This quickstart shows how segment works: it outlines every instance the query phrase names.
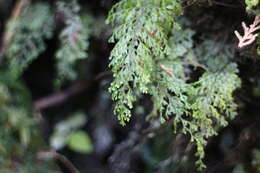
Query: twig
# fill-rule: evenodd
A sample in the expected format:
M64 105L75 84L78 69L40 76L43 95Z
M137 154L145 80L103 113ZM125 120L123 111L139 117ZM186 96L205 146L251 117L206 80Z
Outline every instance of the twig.
M11 15L11 16L8 22L7 26L3 35L3 39L0 51L0 62L2 61L5 53L5 51L8 47L12 39L15 32L16 25L15 23L19 17L26 6L28 2L28 0L18 0L16 3Z
M144 136L146 136L150 134L150 133L154 133L163 129L164 128L168 127L172 122L172 121L174 118L174 116L172 116L167 120L166 121L166 122L162 124L155 126L156 125L152 126L151 126L141 131L141 134Z
M160 63L160 68L167 73L170 77L174 77L174 75L172 71L173 70L169 68L161 64Z
M199 2L198 0L191 1L191 4L190 2L189 4L190 1L188 0L186 1L185 0L185 4L187 2L187 5L183 5L183 7L184 9L193 5Z
M257 36L257 34L254 34L254 32L260 29L260 15L259 15L255 17L254 23L249 26L248 28L245 23L246 22L242 22L242 25L244 30L244 34L245 35L241 36L238 31L236 31L234 32L239 41L238 47L241 48L250 44L253 43Z
M170 156L164 160L160 161L158 164L158 171L157 169L156 173L163 173L165 170L165 168L173 163L174 157L172 154L171 156Z
M146 127L139 123L141 122L137 122L134 128L129 134L127 138L123 141L121 143L117 144L112 154L109 158L109 165L111 168L113 173L116 173L129 172L129 166L131 161L131 157L139 148L149 137L151 133L157 133L164 128L168 127L168 125L172 124L172 121L173 117L169 119L168 119L166 123L154 126L152 123L150 127Z
M210 6L214 5L213 4L212 0L208 0L209 7Z
M33 105L34 105L34 109L37 111L39 111L46 108L56 106L62 104L72 96L78 93L88 87L86 81L81 81L77 83L76 83L70 87L64 90L50 95L35 101Z
M78 169L63 155L53 151L44 151L40 152L37 154L39 159L42 159L51 158L55 159L59 161L66 166L71 173L80 173Z
M64 90L39 99L34 102L34 108L36 111L40 111L47 108L56 106L60 105L64 103L70 98L76 94L80 93L82 91L88 87L89 87L88 83L84 80L85 81L80 81L74 84L70 87ZM106 71L98 74L97 75L94 79L93 81L97 81L107 75L110 75L111 73L110 71Z
M221 2L216 1L212 1L212 4L214 4L226 7L235 8L241 8L241 6L229 4Z

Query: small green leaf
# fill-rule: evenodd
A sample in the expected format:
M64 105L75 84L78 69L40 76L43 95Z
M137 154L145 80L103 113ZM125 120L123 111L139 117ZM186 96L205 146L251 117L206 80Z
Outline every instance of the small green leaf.
M69 138L68 141L68 147L74 151L76 152L83 153L88 153L92 152L93 148L93 146L90 138L86 132L82 131L77 131L73 133L72 133Z
M63 148L66 145L69 138L74 132L85 124L87 120L85 114L82 112L76 112L68 118L62 121L61 121L55 125L54 131L50 138L50 146L56 150Z
M21 141L24 146L27 146L29 144L30 140L30 132L29 128L24 127L20 129L20 135Z

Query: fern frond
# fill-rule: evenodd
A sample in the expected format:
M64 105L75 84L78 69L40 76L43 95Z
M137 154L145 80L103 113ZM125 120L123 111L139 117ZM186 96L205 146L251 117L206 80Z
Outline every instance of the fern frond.
M0 78L0 98L1 106L0 111L1 115L0 122L1 125L5 130L0 133L1 137L0 142L0 148L6 148L7 151L11 147L9 142L11 142L7 140L13 140L15 144L19 143L27 147L30 142L31 132L30 128L32 127L34 121L32 115L32 111L31 107L30 96L27 90L21 82L14 79L10 74L6 74L2 71ZM15 139L17 138L12 134L18 134L19 139ZM7 137L8 139L4 138ZM4 152L6 151L1 151Z
M182 131L185 133L189 133L191 137L191 141L195 142L197 149L196 155L198 159L196 163L199 169L203 169L205 166L202 160L205 155L204 149L207 143L207 139L212 136L217 135L217 132L219 129L228 125L228 121L234 118L237 114L236 110L238 105L234 102L233 93L236 89L240 87L241 83L238 73L237 65L230 62L232 58L230 51L231 51L231 46L227 45L222 45L218 43L211 41L204 41L199 48L199 54L197 51L197 55L202 57L199 58L200 62L204 64L208 69L199 79L199 80L191 84L192 88L188 91L190 107L190 111L187 116L191 117L191 121L184 120L182 123ZM222 51L219 51L219 46L223 46Z
M158 68L160 68L156 61L163 59L169 54L168 35L172 27L175 22L175 17L179 15L181 11L181 8L179 2L174 0L153 0L149 1L141 0L122 0L113 7L106 22L112 24L115 26L110 42L114 42L118 40L110 56L111 61L110 64L115 78L109 90L112 94L113 100L117 101L114 112L118 117L120 124L125 125L125 122L130 121L131 111L134 102L139 97L141 93L149 93L149 85L152 80L152 73Z
M28 65L35 59L39 56L39 54L45 50L46 46L44 40L51 38L53 30L53 16L50 8L48 4L42 3L37 3L30 6L24 12L19 19L13 24L16 25L15 29L15 33L9 46L7 52L8 60L10 68L11 73L15 76L19 76Z
M190 122L192 125L197 127L197 129L190 129L192 140L196 142L197 148L197 155L199 160L196 162L200 169L204 167L202 160L204 157L204 148L206 144L206 140L210 137L216 135L219 129L228 125L228 120L233 119L237 114L236 110L237 106L234 102L233 96L233 92L240 86L240 80L237 74L238 70L235 64L229 64L223 71L214 73L210 72L204 73L202 77L198 81L194 83L194 91L191 95L193 101L191 105L192 113L192 121Z
M199 159L196 163L199 169L205 168L203 160L205 154L204 149L207 143L207 139L212 136L217 134L218 129L227 125L228 119L234 118L236 114L236 105L233 100L233 93L240 85L240 80L237 74L238 71L235 63L231 63L233 54L230 46L217 43L213 41L206 41L199 44L197 49L193 50L194 46L192 37L195 31L189 30L178 30L175 18L181 11L178 1L156 0L149 1L139 0L132 0L128 1L122 0L112 8L107 21L115 26L110 42L117 42L110 56L110 66L114 75L114 80L109 89L112 95L112 99L117 101L114 111L121 125L125 125L130 119L134 101L138 99L144 94L150 95L153 103L153 110L148 118L156 116L163 123L172 117L175 130L190 135L191 141L195 143L197 147L196 155ZM203 68L205 71L198 80L190 79L193 72L189 65ZM172 36L167 38L173 27Z
M56 80L57 85L61 85L64 80L74 80L77 76L75 69L75 65L78 60L85 59L87 56L87 49L89 44L88 39L90 35L90 26L91 20L90 16L86 15L82 16L79 16L79 12L80 8L76 1L72 1L71 3L65 3L61 1L57 4L59 13L64 14L65 21L65 25L66 25L60 34L60 38L61 44L59 49L56 54L57 61L57 82Z

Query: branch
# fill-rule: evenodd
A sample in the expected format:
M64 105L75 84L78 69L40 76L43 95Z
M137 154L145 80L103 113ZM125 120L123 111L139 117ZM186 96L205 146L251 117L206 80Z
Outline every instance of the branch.
M15 23L28 3L28 0L18 0L16 3L11 15L10 19L9 20L6 28L3 35L3 39L2 44L0 50L0 62L2 61L5 53L5 51L8 47L12 39L15 32L16 25Z
M242 8L242 6L241 6L230 4L225 3L216 1L213 0L212 3L213 4L215 4L221 6L233 8Z
M70 87L62 91L60 91L56 93L50 95L35 101L34 104L33 104L36 111L41 111L39 110L45 109L49 107L53 107L62 104L68 100L68 98L69 98L74 95L85 89L88 86L86 82L85 81L81 81L77 83L76 83Z
M34 102L33 106L36 111L40 111L47 108L56 106L60 105L64 103L70 98L76 94L80 93L82 91L88 87L89 87L87 81L80 81L74 84L70 87L66 89L50 95L39 99ZM93 81L97 81L106 76L106 75L110 75L111 73L110 71L106 71L98 74L97 75L93 80Z
M110 167L112 172L115 173L129 172L129 164L130 166L132 156L145 141L149 138L150 134L157 133L164 128L165 128L172 124L172 120L174 117L169 118L166 123L162 124L152 124L148 127L146 127L138 121L135 125L134 130L130 131L127 138L123 141L115 146L115 148L108 160L109 167Z
M167 73L170 77L174 77L174 75L172 69L170 69L170 68L165 66L161 64L160 63L160 68Z
M70 172L73 173L80 173L78 169L63 155L53 151L43 152L45 151L41 152L40 152L37 154L39 159L53 158L54 159L58 160L67 167Z
M250 45L252 43L253 43L257 36L257 34L254 34L254 32L260 29L260 15L256 16L253 24L251 24L248 28L244 22L242 22L242 26L244 31L244 35L242 36L240 35L238 31L236 31L234 32L239 41L238 47L241 48L245 46Z

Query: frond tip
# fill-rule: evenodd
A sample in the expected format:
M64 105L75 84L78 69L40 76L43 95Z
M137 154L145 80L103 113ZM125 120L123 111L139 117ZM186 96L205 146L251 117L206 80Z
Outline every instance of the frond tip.
M257 16L256 16L253 24L251 24L248 28L245 23L246 22L242 22L242 25L244 30L244 34L245 35L241 36L238 31L236 31L234 32L237 37L239 41L238 47L241 48L251 44L252 43L253 43L256 38L258 34L254 34L254 32L260 29L260 15L259 15Z

